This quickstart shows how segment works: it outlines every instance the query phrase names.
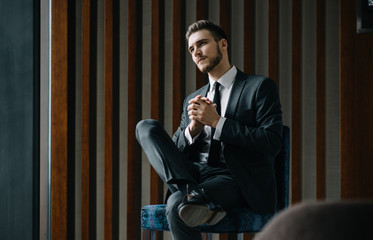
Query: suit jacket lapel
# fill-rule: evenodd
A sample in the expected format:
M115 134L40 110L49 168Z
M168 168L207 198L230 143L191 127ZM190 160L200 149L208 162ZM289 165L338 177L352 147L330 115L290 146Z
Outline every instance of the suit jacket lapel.
M243 88L245 84L245 80L244 82L243 79L245 76L245 74L238 70L236 75L235 80L229 99L225 115L225 117L229 118L233 117L235 112L238 105L238 102L242 92Z
M209 83L205 85L202 89L202 96L203 96L207 97L208 91L209 93L210 85Z

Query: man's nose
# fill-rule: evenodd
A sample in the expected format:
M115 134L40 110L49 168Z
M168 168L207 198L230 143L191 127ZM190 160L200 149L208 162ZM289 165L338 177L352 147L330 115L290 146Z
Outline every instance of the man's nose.
M195 48L194 55L196 57L201 56L201 51L198 47L196 50Z

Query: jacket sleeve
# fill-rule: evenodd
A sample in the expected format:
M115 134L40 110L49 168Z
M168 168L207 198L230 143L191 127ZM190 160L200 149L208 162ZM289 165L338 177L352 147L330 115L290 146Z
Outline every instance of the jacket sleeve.
M282 142L282 112L276 85L272 80L267 78L259 84L253 96L240 96L243 97L251 97L251 99L246 101L252 101L251 108L250 110L253 112L255 120L255 124L249 124L241 119L235 118L227 118L224 124L220 138L221 141L225 144L231 144L237 147L241 147L250 151L272 156L273 158L281 150Z
M186 109L187 99L185 99L183 105L183 112L182 112L180 124L178 128L174 134L172 138L175 144L179 149L179 150L183 152L186 147L188 146L188 142L184 134L185 129L187 128L189 123L187 114Z
M186 155L189 160L194 161L198 161L199 159L199 152L201 145L201 141L203 137L203 134L199 134L201 135L191 144L189 144L189 143L185 136L185 130L188 126L190 122L189 117L188 119L187 106L188 100L191 98L187 97L184 101L183 106L183 111L181 117L180 125L174 134L172 139L179 150Z

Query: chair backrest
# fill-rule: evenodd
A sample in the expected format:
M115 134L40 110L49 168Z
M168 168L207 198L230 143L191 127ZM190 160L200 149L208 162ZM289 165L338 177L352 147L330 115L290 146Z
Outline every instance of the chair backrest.
M282 149L275 159L275 169L277 189L277 209L280 210L286 208L289 204L289 183L290 161L290 130L288 126L283 126L283 144Z

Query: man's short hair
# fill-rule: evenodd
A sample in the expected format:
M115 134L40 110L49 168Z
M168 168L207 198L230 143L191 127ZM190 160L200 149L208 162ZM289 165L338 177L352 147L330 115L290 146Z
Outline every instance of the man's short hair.
M217 42L224 38L225 39L228 41L226 34L223 29L219 26L210 21L206 20L202 20L195 22L189 26L185 36L186 36L186 41L189 41L189 37L194 33L201 30L208 30L211 34L216 42Z

